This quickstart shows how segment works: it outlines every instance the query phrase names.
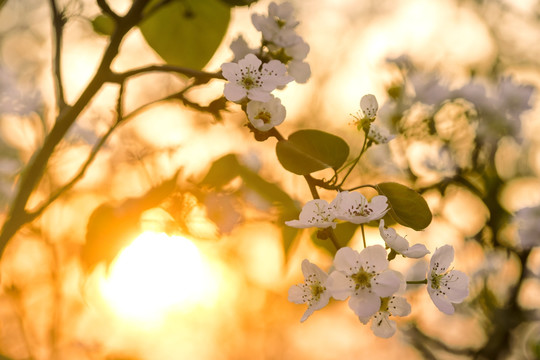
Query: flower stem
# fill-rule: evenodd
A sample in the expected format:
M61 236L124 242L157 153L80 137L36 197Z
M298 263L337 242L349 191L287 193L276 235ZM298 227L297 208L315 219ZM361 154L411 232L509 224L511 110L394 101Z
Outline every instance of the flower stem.
M364 224L361 224L361 228L363 243L365 249L367 247L366 242L366 240L364 228Z
M349 168L338 187L340 187L343 185L347 178L350 174L359 161L364 152L367 150L367 146L366 148L368 137L367 139L367 134L364 138L364 139L361 151L359 155L355 158L352 164Z
M407 284L427 284L427 279L423 279L425 280L418 280L410 281L406 281Z

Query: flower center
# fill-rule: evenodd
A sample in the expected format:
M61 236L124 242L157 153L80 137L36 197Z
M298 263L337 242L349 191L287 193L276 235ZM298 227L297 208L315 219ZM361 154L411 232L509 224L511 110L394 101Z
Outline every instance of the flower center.
M286 21L281 19L278 17L274 17L274 20L276 24L277 24L280 29L284 27L286 25Z
M431 287L434 289L439 289L441 281L445 274L441 274L439 275L434 272L432 272L431 277Z
M388 311L388 306L390 299L390 297L385 297L381 298L381 305L379 311L379 312L383 312Z
M364 287L370 288L371 286L371 280L374 276L374 274L368 272L363 269L363 267L360 267L359 271L351 276L356 285L355 289L357 290L360 288L366 288Z
M255 119L259 119L263 121L264 124L267 124L271 122L271 114L267 111L260 111L255 117Z
M241 82L244 88L245 88L248 90L254 87L256 83L254 79L253 78L249 76L244 76L246 77L243 77Z
M321 295L321 294L327 289L319 284L321 283L310 284L311 295L312 293L312 298L316 300L317 301L319 300Z

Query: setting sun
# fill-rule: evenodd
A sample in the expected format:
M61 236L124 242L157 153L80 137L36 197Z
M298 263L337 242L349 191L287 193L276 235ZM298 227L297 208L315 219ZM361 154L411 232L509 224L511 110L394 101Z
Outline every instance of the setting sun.
M158 319L170 311L188 311L198 305L211 305L217 291L215 278L211 275L210 266L193 242L182 236L169 236L164 233L145 232L138 237L126 248L121 252L113 263L108 277L102 284L102 293L118 315L122 317L139 320L153 320Z

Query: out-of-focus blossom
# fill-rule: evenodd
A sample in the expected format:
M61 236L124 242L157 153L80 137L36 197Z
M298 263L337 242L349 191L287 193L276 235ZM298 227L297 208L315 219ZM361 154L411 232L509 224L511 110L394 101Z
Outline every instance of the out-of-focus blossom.
M444 178L450 178L454 176L456 172L456 165L451 152L448 148L440 142L436 141L428 142L419 141L409 145L406 153L411 171L419 178L419 182L423 185L429 185L440 181Z
M468 276L463 272L456 270L450 270L450 266L454 258L454 250L452 246L448 245L444 245L436 250L430 261L430 268L428 278L427 290L433 302L440 311L449 315L453 314L455 310L452 303L460 303L468 296Z
M261 32L264 40L271 42L278 43L280 38L285 38L294 33L294 29L299 23L294 16L294 9L291 3L287 2L278 5L274 1L268 5L268 15L254 14L252 16L252 22L255 28Z
M329 275L326 286L334 298L340 300L344 300L350 296L348 304L350 308L354 311L356 315L364 319L370 317L379 311L381 307L381 298L388 297L394 294L400 287L400 280L394 271L388 269L389 262L386 257L387 253L383 247L379 245L366 247L360 253L348 247L338 249L333 262L335 270Z
M310 49L308 44L299 36L295 34L292 34L283 39L280 40L279 44L273 43L268 44L268 48L270 51L270 56L274 59L278 60L287 65L288 73L290 75L299 83L306 83L311 74L311 70L309 64L303 61L307 56Z
M271 100L270 92L277 88L276 87L285 85L292 80L292 77L286 75L287 68L280 61L274 60L261 66L262 62L253 54L249 54L237 63L225 63L221 66L224 76L229 82L225 84L224 90L224 94L227 99L231 101L241 101L246 97L252 100L266 102Z
M395 135L390 134L388 130L385 128L380 127L373 123L371 124L370 125L369 130L367 136L370 140L377 144L383 144L387 143L396 137L395 136Z
M519 238L521 242L521 246L526 249L536 246L540 246L540 205L535 207L529 207L518 210L515 214L515 220L517 224L518 228L518 232Z
M270 101L266 102L250 101L247 106L246 111L250 122L254 127L260 131L267 131L283 122L286 116L286 108L281 104L281 100L278 98L272 97Z
M305 279L304 283L291 286L288 292L288 300L294 303L299 304L308 303L308 308L301 318L301 322L305 321L313 312L322 308L327 305L331 296L325 285L328 277L329 276L316 265L305 259L302 263L302 271Z
M335 217L334 208L329 205L327 201L320 199L314 199L305 204L299 216L299 220L286 221L285 224L292 227L299 228L307 228L311 227L324 228L331 227L335 228L337 224L334 221Z
M34 91L24 91L21 89L14 76L5 69L0 66L0 114L6 114L19 115L23 116L35 111L39 108L41 100L40 92Z
M251 54L255 54L257 50L255 49L251 49L242 35L239 35L237 38L232 41L230 47L233 53L234 57L233 61L231 62L237 62L242 59L246 57L246 55Z
M409 248L409 242L403 237L397 234L396 230L392 228L385 228L384 223L384 219L381 219L379 225L380 234L383 239L387 245L397 253L410 258L421 258L430 253L428 249L422 244L416 244Z
M335 209L335 217L338 219L348 221L352 223L359 224L366 223L373 220L378 220L384 216L389 210L386 196L378 195L372 198L370 203L360 192L341 191L329 205Z

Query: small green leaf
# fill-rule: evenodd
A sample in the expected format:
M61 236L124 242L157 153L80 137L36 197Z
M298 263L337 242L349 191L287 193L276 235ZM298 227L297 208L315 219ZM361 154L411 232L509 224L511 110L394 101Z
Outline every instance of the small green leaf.
M339 137L322 131L309 129L298 131L290 135L288 139L279 141L276 146L276 153L280 162L285 169L299 175L306 175L310 173L328 168L338 169L345 161L349 154L349 147L345 141Z
M239 171L240 165L235 154L228 154L224 156L213 162L208 172L202 181L201 180L201 185L207 185L211 187L219 188L225 185L239 175Z
M111 36L115 29L115 21L109 16L104 14L100 14L102 15L99 15L91 21L92 26L94 31L95 32L100 35L102 35Z
M165 62L171 65L181 66L196 69L202 69L214 54L227 30L230 18L230 7L219 0L194 0L172 1L160 7L156 11L152 10L160 1L155 0L150 2L147 8L150 13L142 22L139 27L147 42Z
M400 224L406 226L418 231L427 227L431 222L432 218L432 214L427 203L423 197L415 191L401 184L392 182L384 182L386 183L381 183L376 186L379 194L386 196L391 207L389 214Z

